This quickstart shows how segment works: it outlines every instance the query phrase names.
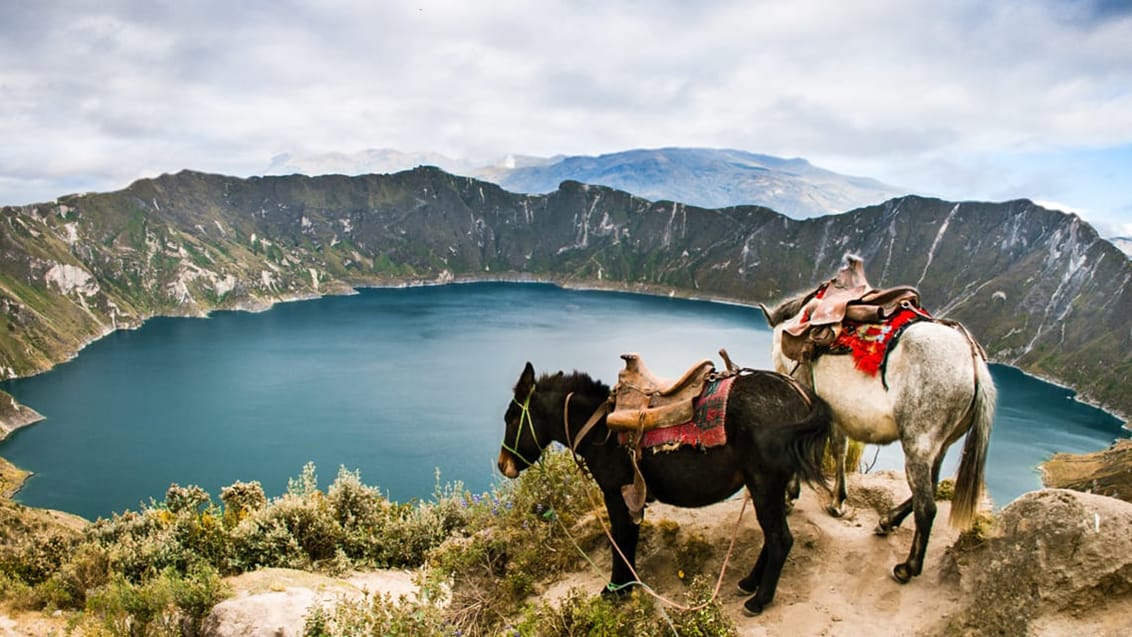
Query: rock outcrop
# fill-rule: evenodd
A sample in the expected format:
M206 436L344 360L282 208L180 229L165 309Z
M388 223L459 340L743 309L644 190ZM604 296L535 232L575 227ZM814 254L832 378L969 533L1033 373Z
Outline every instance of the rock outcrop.
M1114 498L1059 489L1048 489L1025 494L1005 508L998 519L994 536L975 546L950 550L948 572L959 580L963 600L959 611L951 615L945 633L955 635L1083 635L1112 636L1132 634L1132 504Z
M19 403L8 394L0 391L0 441L17 429L35 423L45 418L35 410Z
M1043 484L1049 487L1070 489L1114 497L1132 503L1132 439L1123 439L1115 442L1108 448L1097 452L1082 454L1056 453L1041 466Z
M357 573L345 578L337 578L288 569L269 568L229 578L228 583L233 589L233 597L216 605L205 620L202 630L204 637L298 637L303 635L305 619L313 607L319 605L329 609L340 599L360 599L368 595L388 595L395 600L401 596L412 596L416 591L411 572L391 570Z

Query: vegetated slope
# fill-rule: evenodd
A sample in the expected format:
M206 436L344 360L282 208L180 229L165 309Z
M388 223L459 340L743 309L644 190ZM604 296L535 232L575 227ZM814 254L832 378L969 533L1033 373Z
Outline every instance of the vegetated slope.
M118 327L137 325L152 315L198 315L217 308L259 308L279 300L346 291L351 286L483 277L517 277L754 302L776 300L834 276L845 251L862 255L873 286L917 285L930 311L966 323L993 358L1075 387L1088 397L1124 414L1132 413L1132 398L1125 391L1132 368L1132 300L1127 289L1132 263L1077 216L1046 210L1026 200L992 204L905 197L843 214L796 221L767 208L751 206L711 209L642 199L621 191L569 182L547 195L519 195L483 181L450 175L432 167L389 175L238 178L187 172L139 181L118 192L65 197L54 203L0 209L0 308L0 377L27 375L70 357L87 342Z

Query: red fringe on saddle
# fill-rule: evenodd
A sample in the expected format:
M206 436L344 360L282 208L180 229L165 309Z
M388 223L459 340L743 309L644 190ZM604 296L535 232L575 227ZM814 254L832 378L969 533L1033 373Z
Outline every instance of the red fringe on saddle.
M925 310L901 309L883 323L859 323L846 320L842 322L842 331L829 348L833 351L847 351L852 354L856 369L875 377L885 361L888 349L898 335L911 323L931 318Z
M693 401L694 416L692 421L678 425L652 429L645 432L639 446L643 448L652 448L670 446L674 449L685 446L694 446L700 448L708 448L726 445L727 440L725 426L725 417L728 396L735 376L730 376L706 384L702 394ZM623 445L627 440L627 434L621 433L620 441Z

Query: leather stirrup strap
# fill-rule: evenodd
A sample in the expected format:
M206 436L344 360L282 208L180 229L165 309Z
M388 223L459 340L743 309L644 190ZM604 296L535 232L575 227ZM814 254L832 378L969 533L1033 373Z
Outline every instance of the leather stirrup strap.
M626 450L629 456L634 475L632 484L622 485L621 492L633 525L640 525L643 520L644 507L647 501L647 485L639 467L639 462L641 455L640 441L644 431L639 431L631 435L631 441Z

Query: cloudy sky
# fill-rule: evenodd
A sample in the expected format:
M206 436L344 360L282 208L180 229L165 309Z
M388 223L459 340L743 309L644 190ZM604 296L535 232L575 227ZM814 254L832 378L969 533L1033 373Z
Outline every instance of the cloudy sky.
M1124 0L827 0L761 1L593 0L460 2L437 0L117 1L0 0L0 205L48 201L68 192L118 190L136 179L187 169L243 176L265 173L273 157L386 148L492 162L505 155L596 154L668 146L718 147L806 159L822 167L956 200L1028 198L1079 213L1108 235L1132 233L1132 4Z

